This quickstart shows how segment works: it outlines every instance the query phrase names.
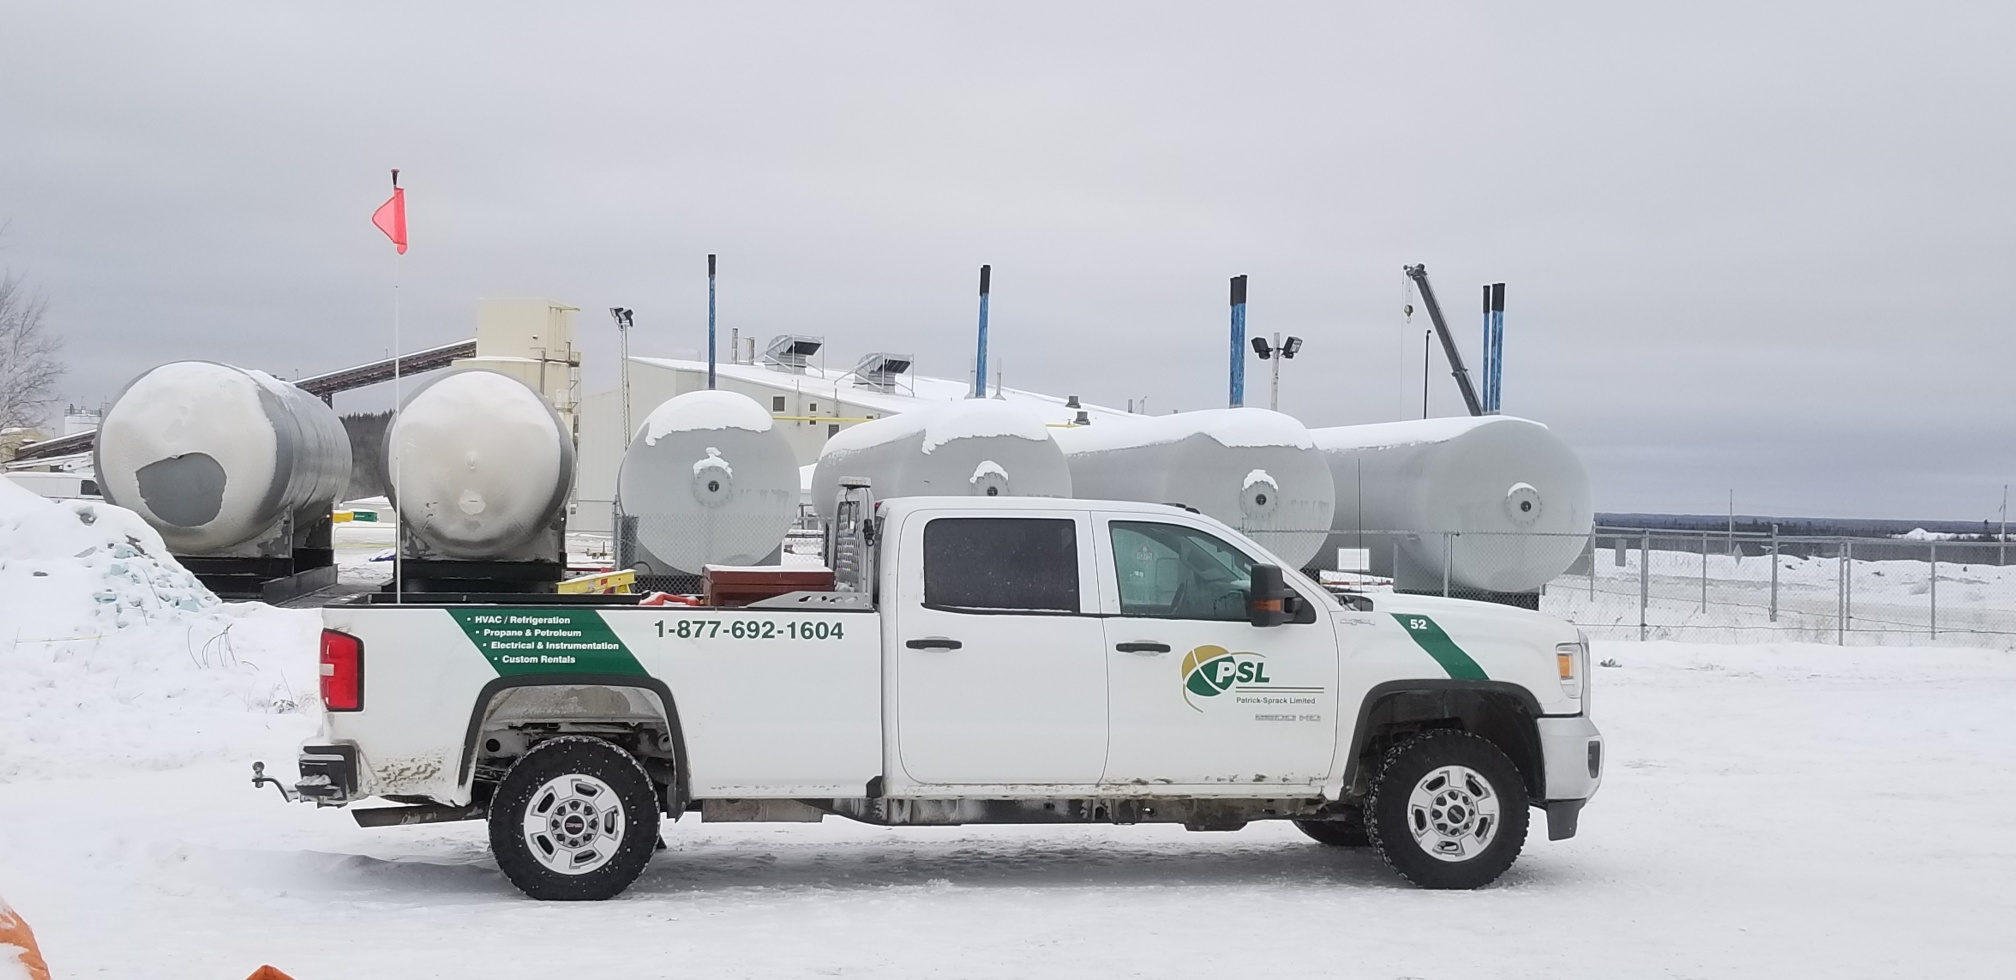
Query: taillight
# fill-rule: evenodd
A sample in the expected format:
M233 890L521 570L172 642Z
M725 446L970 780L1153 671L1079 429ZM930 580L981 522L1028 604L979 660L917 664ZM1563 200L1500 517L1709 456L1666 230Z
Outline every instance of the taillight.
M357 711L362 709L362 643L356 636L326 628L321 634L320 651L320 694L325 709L331 711Z

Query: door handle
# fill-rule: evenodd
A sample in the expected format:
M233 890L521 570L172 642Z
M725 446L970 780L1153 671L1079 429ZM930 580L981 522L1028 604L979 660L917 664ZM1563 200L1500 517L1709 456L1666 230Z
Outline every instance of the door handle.
M956 650L962 648L962 642L944 637L924 637L906 641L906 648L922 650L930 649L949 650Z
M1169 644L1159 642L1135 641L1133 642L1124 642L1116 644L1116 650L1126 653L1147 654L1158 654L1170 652L1172 648Z

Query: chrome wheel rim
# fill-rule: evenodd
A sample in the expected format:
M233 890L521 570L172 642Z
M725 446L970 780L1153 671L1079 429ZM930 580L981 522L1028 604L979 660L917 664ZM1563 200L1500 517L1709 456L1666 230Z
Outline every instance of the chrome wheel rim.
M568 876L589 874L609 864L622 841L625 813L615 790L602 780L585 774L569 774L549 780L536 790L527 804L522 823L524 838L532 857L549 871Z
M1409 796L1407 811L1408 828L1416 844L1428 855L1442 861L1459 862L1473 858L1489 847L1498 834L1501 821L1499 794L1485 777L1467 766L1449 765L1435 768L1420 779Z

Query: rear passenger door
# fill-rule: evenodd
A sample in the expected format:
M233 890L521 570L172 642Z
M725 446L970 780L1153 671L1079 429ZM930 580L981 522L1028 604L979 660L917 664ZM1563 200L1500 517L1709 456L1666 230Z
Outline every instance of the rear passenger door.
M1102 776L1108 738L1104 631L1093 611L1097 601L1089 515L1069 511L1009 517L950 510L913 512L906 517L898 541L898 567L922 571L899 576L892 632L897 746L901 768L913 781L935 784L1093 784Z

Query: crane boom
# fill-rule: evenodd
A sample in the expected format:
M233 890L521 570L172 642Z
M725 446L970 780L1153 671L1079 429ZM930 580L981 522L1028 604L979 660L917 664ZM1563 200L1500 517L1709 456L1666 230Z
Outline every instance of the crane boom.
M1473 416L1484 415L1483 408L1452 335L1448 328L1425 272L1425 265L1403 266L1403 271L1416 285L1435 330L1438 335L1469 414Z

